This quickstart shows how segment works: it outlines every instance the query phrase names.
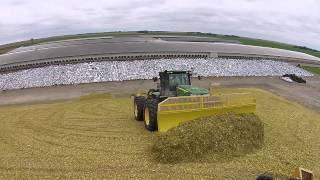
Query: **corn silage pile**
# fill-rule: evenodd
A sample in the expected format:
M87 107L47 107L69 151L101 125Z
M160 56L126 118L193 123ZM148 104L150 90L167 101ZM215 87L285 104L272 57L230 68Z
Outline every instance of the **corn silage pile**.
M154 144L151 150L153 158L157 161L163 163L172 163L213 160L223 160L237 156L248 154L262 147L264 139L264 127L258 116L251 114L242 114L228 113L226 114L216 115L208 117L205 117L185 123L177 127L171 129L167 132L157 136Z

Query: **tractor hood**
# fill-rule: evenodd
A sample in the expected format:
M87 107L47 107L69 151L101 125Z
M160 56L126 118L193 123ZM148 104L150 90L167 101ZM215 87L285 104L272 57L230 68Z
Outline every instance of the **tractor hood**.
M179 85L177 88L177 96L183 96L200 95L208 95L209 93L209 91L207 89L203 88L196 87L189 85Z

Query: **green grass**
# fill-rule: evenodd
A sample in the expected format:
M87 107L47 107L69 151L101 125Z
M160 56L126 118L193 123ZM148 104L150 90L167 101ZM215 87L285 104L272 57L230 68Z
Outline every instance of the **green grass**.
M310 49L304 47L296 46L288 44L277 42L264 40L247 38L246 38L241 37L237 39L243 44L248 45L250 45L266 47L276 48L288 50L300 52L312 55L318 57L320 57L320 51L318 51Z
M302 68L310 72L315 74L320 75L320 67L316 67L306 66L301 66Z

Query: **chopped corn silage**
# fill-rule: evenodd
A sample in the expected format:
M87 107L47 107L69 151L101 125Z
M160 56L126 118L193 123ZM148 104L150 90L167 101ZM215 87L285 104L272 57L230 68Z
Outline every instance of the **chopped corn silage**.
M228 113L226 114L216 115L207 117L203 117L180 125L177 127L171 129L167 132L159 135L152 148L153 157L158 161L168 163L175 163L183 161L194 161L205 160L201 157L212 154L213 155L218 155L220 159L224 156L228 158L249 153L257 149L261 148L263 144L264 130L263 124L257 116L253 114L242 114Z
M221 155L223 161L209 161L210 155L202 158L205 162L184 162L173 164L158 163L153 160L149 151L154 143L154 134L144 129L143 122L135 121L133 115L133 105L129 96L114 97L110 95L97 95L84 97L79 100L60 102L48 102L26 105L0 106L0 179L235 179L239 180L255 179L257 174L262 174L267 172L283 179L291 174L296 167L302 167L312 170L316 178L320 177L320 114L303 106L285 99L263 90L249 88L245 89L230 88L226 89L215 88L214 93L222 93L251 92L257 99L256 115L260 118L264 125L264 143L262 148L246 155L224 160L227 156Z

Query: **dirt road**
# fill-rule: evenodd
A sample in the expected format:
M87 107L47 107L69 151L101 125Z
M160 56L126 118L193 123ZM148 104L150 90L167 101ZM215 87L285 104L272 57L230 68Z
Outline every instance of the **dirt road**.
M69 99L92 93L97 93L102 92L111 93L120 96L130 96L130 94L138 92L144 92L148 89L156 87L156 83L150 80L138 80L134 81L112 82L97 83L74 85L68 85L52 87L47 87L27 89L6 91L0 92L0 104L4 105L7 104L17 104L34 102L53 101ZM193 85L208 88L212 85L217 84L227 87L256 87L264 89L309 107L320 112L320 76L315 76L313 77L306 77L308 84L288 83L281 80L277 77L216 77L204 78L200 80L196 79L193 79Z

